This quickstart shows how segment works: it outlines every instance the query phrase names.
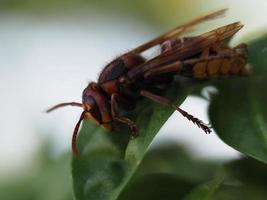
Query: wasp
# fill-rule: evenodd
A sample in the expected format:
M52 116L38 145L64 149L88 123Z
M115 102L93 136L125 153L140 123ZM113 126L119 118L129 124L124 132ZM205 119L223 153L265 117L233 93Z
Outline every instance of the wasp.
M47 112L66 106L76 106L84 109L74 129L72 139L72 150L74 154L78 153L76 142L77 136L81 122L86 118L92 120L109 131L114 131L114 122L126 124L130 129L132 138L137 137L137 128L135 122L125 116L121 116L118 112L122 109L128 110L133 109L141 97L146 98L158 103L172 108L194 123L206 133L211 133L211 128L202 121L175 105L168 99L154 92L158 88L172 83L174 77L178 75L201 80L227 77L232 76L239 76L247 74L246 66L247 48L246 44L240 44L232 48L227 45L226 41L242 28L243 26L240 22L236 22L193 37L184 37L183 35L193 27L201 23L224 15L226 8L201 17L179 26L172 30L126 53L115 59L105 66L100 74L97 82L91 82L84 90L82 96L82 103L73 102L61 103L50 108ZM160 52L152 58L147 59L141 54L155 46L160 46Z

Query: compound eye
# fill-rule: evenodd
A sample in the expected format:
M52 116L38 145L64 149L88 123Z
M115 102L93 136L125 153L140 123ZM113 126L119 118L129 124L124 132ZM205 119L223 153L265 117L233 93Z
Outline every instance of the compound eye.
M90 107L94 107L95 105L95 101L93 97L89 95L89 96L86 97L86 103L90 105Z
M83 92L82 97L83 100L87 98L88 96L86 88Z
M85 113L87 113L87 118L88 118L98 123L99 124L101 122L102 118L100 112L96 103L93 97L93 96L87 94L83 94L83 104L86 111L89 111Z
M90 91L87 90L87 87L83 92L82 96L83 104L87 104L91 107L94 106L95 102L93 97L90 95Z
M84 94L83 97L83 103L88 111L95 107L96 105L94 100L92 96L90 95Z

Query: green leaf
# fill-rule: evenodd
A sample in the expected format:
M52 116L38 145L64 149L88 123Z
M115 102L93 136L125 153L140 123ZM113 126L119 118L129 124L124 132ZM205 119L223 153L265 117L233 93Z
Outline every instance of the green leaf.
M151 199L155 200L170 199L180 199L184 197L191 189L193 186L193 184L187 181L179 179L178 177L171 175L173 174L161 173L157 174L157 173L153 174L153 173L138 178L134 180L131 184L130 188L126 188L126 190L120 195L119 200L146 200Z
M167 142L157 145L148 151L130 182L129 183L120 196L119 200L128 199L126 200L136 199L143 200L150 199L167 199L181 199L195 186L204 181L207 181L214 178L219 167L219 163L210 161L200 160L191 157L191 155L181 146L173 142Z
M166 199L202 200L227 199L248 199L252 197L258 197L252 199L263 199L267 196L265 189L267 185L266 184L267 166L261 162L251 158L242 158L223 165L219 162L201 160L197 160L191 157L189 153L181 146L171 142L167 142L155 147L148 151L134 176L119 198L119 200L144 199L162 199L162 195ZM247 191L244 194L242 191L243 189ZM206 173L210 170L210 174Z
M194 184L199 184L200 182L207 181L214 178L216 174L222 163L217 161L205 160L201 160L196 158L186 151L186 148L179 144L173 141L172 142L164 142L149 150L142 161L136 173L135 172L135 177L141 177L152 173L160 173L171 174L176 177L182 180L190 182Z
M249 58L248 56L249 62L252 66L252 72L251 76L267 76L267 34L264 35L266 36L264 36L259 39L253 41L249 43Z
M130 130L126 127L120 127L120 129L114 132L108 133L100 127L86 120L78 138L78 148L80 152L80 156L73 159L73 173L74 189L75 195L78 200L91 199L99 199L103 200L108 199L117 199L120 194L130 180L144 156L149 145L156 134L173 112L173 110L169 108L152 102L144 99L137 103L137 108L132 112L127 114L128 117L136 121L139 135L136 139L130 140ZM184 100L192 85L186 83L181 79L179 83L177 82L170 87L165 95L168 98L172 100L179 106Z
M172 142L168 142L156 146L148 151L134 176L123 192L120 196L119 200L144 199L166 199L203 200L228 199L248 199L254 196L254 199L264 199L266 196L266 184L267 166L261 162L251 158L242 158L223 165L219 162L201 160L197 160L191 157L189 153L181 146ZM210 175L205 172L210 170ZM247 190L243 193L241 190Z
M254 186L243 185L233 184L227 184L229 185L224 185L219 188L214 194L212 200L237 200L235 199L249 200L253 199L254 200L266 200L267 196L266 187Z
M197 187L187 195L184 199L185 200L213 200L214 198L214 193L218 190L221 185L223 181L221 180L214 180L207 183L201 185Z
M34 162L27 166L26 172L15 176L8 177L1 177L0 182L0 199L7 200L49 200L71 200L73 195L71 184L71 177L68 175L70 171L70 166L69 164L71 160L69 153L62 156L56 159L54 155L51 154L50 149L51 145L47 142L42 146L42 148L35 158Z
M223 172L225 180L232 182L237 180L237 181L242 183L252 185L250 184L261 186L267 188L267 181L266 183L267 177L267 165L261 162L249 157L246 157L246 158L235 160L231 162L226 164L223 168L224 172Z
M235 199L249 200L253 199L258 200L265 200L267 197L266 187L261 186L247 185L240 184L236 183L224 183L220 180L214 180L207 183L201 185L192 190L186 197L184 200L237 200Z
M209 115L214 129L221 139L230 146L243 153L261 161L267 163L267 109L266 105L267 99L266 85L267 75L267 53L266 49L267 45L267 38L265 37L249 44L249 62L252 68L250 77L233 79L217 82L216 86L218 89L218 94L213 97L209 110Z
M251 199L262 200L267 198L267 190L266 192L267 185L266 181L267 175L267 166L263 163L249 157L246 157L241 159L235 160L225 164L221 169L217 169L217 174L214 178L214 180L208 182L200 185L195 188L188 194L184 200L218 200L247 199Z

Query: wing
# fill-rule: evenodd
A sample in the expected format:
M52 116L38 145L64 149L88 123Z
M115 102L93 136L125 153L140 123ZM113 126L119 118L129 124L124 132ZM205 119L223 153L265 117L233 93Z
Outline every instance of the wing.
M206 21L214 19L224 15L227 10L228 9L224 9L217 11L207 15L201 17L191 21L185 24L181 25L166 33L160 36L155 38L148 42L136 48L129 52L136 53L140 53L152 47L162 43L167 40L169 40L173 38L175 38L184 33L194 26L195 26Z
M204 49L222 41L230 37L242 28L244 26L240 22L236 22L216 29L211 31L195 37L183 43L164 53L159 55L152 59L129 71L127 76L131 79L133 79L142 75L142 74L150 69L160 67L165 65L170 64L176 61L183 60L189 58L194 55L201 52Z

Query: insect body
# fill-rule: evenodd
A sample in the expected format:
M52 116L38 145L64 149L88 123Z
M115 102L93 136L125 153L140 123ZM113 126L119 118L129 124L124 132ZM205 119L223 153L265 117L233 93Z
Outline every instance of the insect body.
M82 103L71 102L58 104L47 111L48 112L67 105L82 107L84 109L78 122L75 127L72 140L72 151L77 154L76 139L80 124L84 118L89 118L111 132L114 128L114 123L119 122L128 125L131 130L132 137L137 137L137 128L134 122L125 116L120 116L118 111L122 108L128 110L134 108L141 96L166 106L172 107L207 133L211 132L210 127L205 124L200 120L173 104L167 99L152 92L161 88L172 82L174 75L186 76L197 79L211 79L211 78L243 75L247 73L245 66L246 60L247 49L245 44L240 44L232 49L223 42L241 29L242 25L238 22L224 26L203 34L193 37L182 37L180 36L194 26L200 23L217 17L224 14L225 10L222 10L199 18L181 26L134 49L117 58L107 65L102 71L97 82L92 82L84 89L82 97ZM151 59L146 59L140 54L144 51L159 44L161 48L160 54Z

